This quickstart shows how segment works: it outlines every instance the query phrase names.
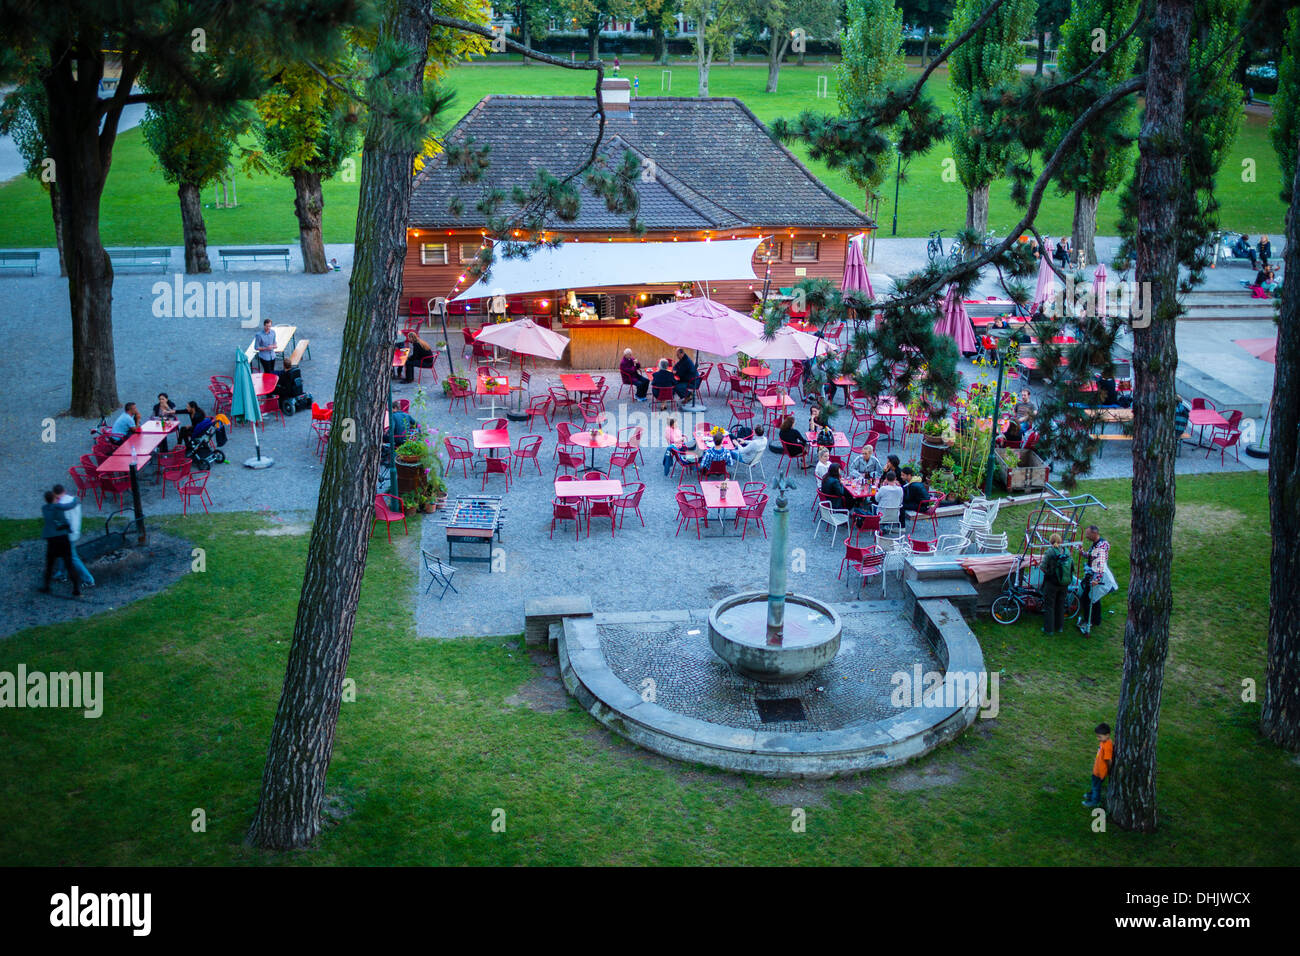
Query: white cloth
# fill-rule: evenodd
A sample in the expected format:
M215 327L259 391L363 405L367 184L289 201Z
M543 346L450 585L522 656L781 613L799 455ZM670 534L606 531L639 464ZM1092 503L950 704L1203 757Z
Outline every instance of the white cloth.
M881 510L888 509L895 509L900 508L903 500L903 488L898 485L882 485L876 492L876 503Z
M81 536L82 510L79 500L74 507L65 513L65 518L68 522L70 529L69 538L70 542L77 542ZM74 496L65 492L58 500L60 504L65 504L71 500L75 500Z

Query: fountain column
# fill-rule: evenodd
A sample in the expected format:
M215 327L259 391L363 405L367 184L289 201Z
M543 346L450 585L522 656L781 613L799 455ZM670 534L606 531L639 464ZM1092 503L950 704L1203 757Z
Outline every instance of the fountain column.
M783 641L788 568L787 551L789 524L789 512L786 491L793 485L784 475L777 477L774 486L778 495L774 512L776 519L770 550L767 626L767 646L781 647Z

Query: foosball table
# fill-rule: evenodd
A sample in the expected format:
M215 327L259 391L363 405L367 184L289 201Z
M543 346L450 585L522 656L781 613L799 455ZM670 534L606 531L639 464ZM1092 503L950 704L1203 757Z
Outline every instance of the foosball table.
M458 558L463 561L487 563L491 572L493 540L500 541L504 509L501 496L474 495L458 497L449 501L443 510L449 562ZM459 554L454 549L456 545L471 546L471 550L479 549L476 553L466 554L463 549Z

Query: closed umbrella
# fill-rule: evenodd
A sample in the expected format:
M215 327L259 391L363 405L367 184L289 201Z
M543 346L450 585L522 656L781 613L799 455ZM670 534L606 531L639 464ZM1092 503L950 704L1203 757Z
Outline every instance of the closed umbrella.
M1044 306L1057 295L1057 280L1050 264L1050 256L1044 251L1040 257L1040 265L1038 273L1032 311L1036 311L1040 306Z
M874 298L874 293L871 285L862 250L862 235L849 241L841 289L845 292L855 291L864 292L867 298Z
M970 354L977 351L973 327L960 296L955 283L949 286L942 303L939 316L934 327L935 334L946 335L954 339L960 352L964 354Z
M233 394L231 406L231 415L237 421L243 421L251 424L256 450L255 457L244 461L246 467L261 469L269 467L273 464L273 459L261 456L257 425L262 422L263 418L248 359L243 350L236 349L236 360L233 378Z
M1107 272L1104 264L1099 264L1094 274L1092 288L1095 312L1096 317L1104 318L1107 316L1106 286Z

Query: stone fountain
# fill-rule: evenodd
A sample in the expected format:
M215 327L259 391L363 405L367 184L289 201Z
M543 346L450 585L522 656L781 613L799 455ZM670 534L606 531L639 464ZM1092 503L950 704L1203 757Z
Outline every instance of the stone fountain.
M795 486L783 475L776 480L775 526L771 541L768 591L745 591L723 599L711 608L708 619L710 646L737 674L763 683L784 683L794 681L832 662L840 648L842 628L840 616L828 605L809 596L787 593L789 510L786 492Z

